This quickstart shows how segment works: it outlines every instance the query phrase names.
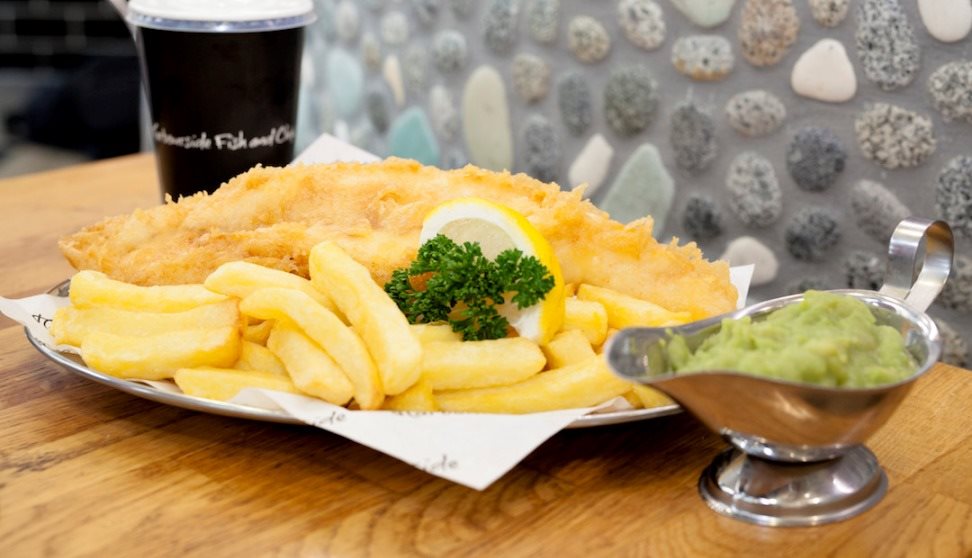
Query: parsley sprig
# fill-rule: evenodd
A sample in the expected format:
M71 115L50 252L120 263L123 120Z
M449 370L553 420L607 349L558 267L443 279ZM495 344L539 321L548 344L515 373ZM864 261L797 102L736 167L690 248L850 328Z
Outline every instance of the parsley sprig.
M469 242L459 245L444 235L438 235L422 245L416 258L409 267L396 270L384 288L411 323L447 322L467 340L496 339L507 335L508 321L497 310L497 306L505 303L507 294L520 310L541 301L556 283L551 273L536 257L524 255L518 248L502 251L493 262L484 256L478 244Z

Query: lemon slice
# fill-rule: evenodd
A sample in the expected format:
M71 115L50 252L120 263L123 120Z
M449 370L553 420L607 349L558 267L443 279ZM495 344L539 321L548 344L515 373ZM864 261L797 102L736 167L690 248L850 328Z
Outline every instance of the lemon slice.
M520 336L543 344L550 340L560 328L564 318L565 298L563 277L559 263L550 244L523 215L508 207L480 198L458 198L439 205L426 216L420 236L420 242L424 243L439 234L444 235L460 245L465 242L479 243L484 256L493 261L502 252L509 249L519 249L524 255L536 257L549 271L555 280L554 286L539 303L521 310L512 302L505 303L497 309L510 323Z

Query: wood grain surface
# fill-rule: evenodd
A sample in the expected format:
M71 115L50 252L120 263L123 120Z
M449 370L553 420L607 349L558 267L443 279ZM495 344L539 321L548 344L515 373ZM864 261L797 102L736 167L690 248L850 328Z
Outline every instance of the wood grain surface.
M145 401L79 378L51 363L29 346L20 327L9 321L0 323L0 557L27 556L589 556L972 556L972 372L941 365L922 378L889 423L868 442L889 475L890 492L878 506L855 519L822 527L780 529L752 526L711 513L695 492L699 473L726 444L686 414L624 425L560 432L486 491L479 492L430 476L392 458L323 431L205 415ZM102 217L159 203L152 158L142 155L0 182L0 220L4 225L0 295L20 296L41 291L71 275L56 248L57 237Z

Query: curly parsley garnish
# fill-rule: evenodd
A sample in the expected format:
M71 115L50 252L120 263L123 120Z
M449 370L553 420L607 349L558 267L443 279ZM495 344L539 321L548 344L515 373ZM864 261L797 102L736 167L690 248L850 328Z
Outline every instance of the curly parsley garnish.
M526 256L518 249L503 250L493 262L483 255L480 246L470 241L459 245L441 233L423 244L409 267L396 270L384 288L411 323L447 322L467 340L495 339L506 337L509 323L497 310L497 306L505 303L507 293L514 304L521 309L531 306L542 300L555 284L552 274L536 257Z

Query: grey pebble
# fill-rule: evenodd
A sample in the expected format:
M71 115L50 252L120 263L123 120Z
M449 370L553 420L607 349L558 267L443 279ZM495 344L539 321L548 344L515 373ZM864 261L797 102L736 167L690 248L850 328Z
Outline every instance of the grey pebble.
M335 23L335 30L339 38L350 43L356 38L358 33L360 20L357 6L350 0L344 0L337 5L334 13Z
M798 16L791 0L746 0L741 13L738 35L742 56L754 66L763 67L777 63L785 56L791 46L796 40L800 25Z
M935 301L946 308L953 309L968 313L972 311L972 259L962 256L956 256L953 261L953 265L944 289Z
M872 238L884 246L888 245L892 233L900 221L911 215L911 211L891 192L882 185L876 182L867 180L861 180L850 190L850 203L859 227Z
M823 260L839 241L841 237L841 232L838 220L830 209L819 207L804 207L796 213L786 227L784 234L784 241L788 251L795 259L807 261L818 261Z
M787 150L786 162L789 173L799 187L805 190L819 192L830 188L844 169L847 158L847 152L839 138L830 129L817 127L806 127L797 131Z
M735 61L730 42L725 38L718 35L691 35L677 38L672 48L671 55L672 63L679 72L693 79L703 81L711 81L723 79L733 70Z
M382 39L386 44L393 45L399 45L403 44L408 40L409 34L409 27L408 20L404 14L398 11L392 11L385 14L380 21L380 31Z
M558 33L560 14L560 0L531 0L526 10L526 17L530 36L536 41L545 44L553 43L556 39Z
M809 290L814 290L818 291L829 290L833 288L832 284L829 279L815 276L799 278L785 287L786 294L801 294Z
M386 0L364 0L363 3L365 7L372 11L376 12L380 12L384 7L386 3Z
M678 167L692 174L697 174L708 168L717 155L718 147L715 136L715 123L709 113L703 110L693 102L689 101L678 106L672 114L670 125L670 139L675 155L675 162Z
M969 361L969 354L967 342L953 327L943 320L939 319L934 320L939 329L943 342L943 351L940 360L945 363L962 368L966 367Z
M601 61L608 55L611 45L610 37L605 27L597 20L588 16L577 16L571 20L568 26L568 47L578 60L585 63L593 63Z
M546 96L549 90L551 73L548 63L542 58L533 54L519 53L514 58L511 71L511 83L514 90L524 101L529 103L541 100Z
M450 140L458 133L460 125L460 117L451 92L444 85L436 85L431 88L428 101L429 105L429 113L433 127L437 134L444 140Z
M530 176L544 182L552 182L557 180L561 157L561 150L559 138L553 126L545 117L538 115L530 115L524 125L522 134L523 142L525 171Z
M590 87L588 80L584 75L578 72L570 72L560 78L557 84L558 104L562 120L566 128L574 135L581 135L590 127L592 120L592 101Z
M605 116L608 127L620 136L632 136L644 130L653 120L658 103L658 84L646 66L640 65L631 65L614 68L610 74L604 89L604 102Z
M427 85L428 77L428 54L425 47L420 43L412 43L405 50L402 60L403 79L406 88L412 91L419 92L423 91Z
M491 0L486 10L483 21L484 39L486 45L493 53L502 55L507 54L512 50L517 38L517 19L519 8L519 0Z
M373 70L377 70L381 68L382 60L380 43L375 35L370 32L365 32L362 37L360 46L362 59L367 67Z
M888 103L875 103L859 115L855 120L855 130L858 143L865 157L890 170L917 166L923 163L935 151L936 143L931 119L918 113Z
M723 231L722 223L723 219L722 211L718 204L711 196L700 194L693 194L688 197L682 221L682 225L689 237L698 241L708 240L720 236Z
M944 121L948 122L959 119L972 124L972 61L955 61L943 65L933 72L928 81L928 90L931 97L933 107L940 112Z
M782 193L772 165L767 159L755 152L748 151L738 154L732 162L728 171L726 184L729 195L729 206L733 213L747 226L759 228L769 226L778 220L782 212Z
M464 167L469 163L468 158L464 152L460 148L456 147L448 150L444 153L442 163L444 169L456 169Z
M412 0L413 9L416 15L416 19L423 25L427 27L433 26L438 18L440 7L440 0Z
M452 73L460 70L465 66L467 59L467 48L466 39L464 35L458 31L449 29L451 30L443 30L436 34L433 44L433 60L436 67L441 73Z
M449 0L449 3L453 12L458 19L466 19L473 11L477 3L477 0Z
M786 117L786 107L778 97L765 90L750 90L735 95L727 102L725 112L730 125L739 133L745 136L752 137L767 135L774 132L781 127Z
M383 133L387 130L390 122L390 118L388 101L384 93L377 89L372 89L367 92L365 98L365 109L371 123L376 131Z
M627 39L633 44L645 50L653 50L659 47L664 42L666 34L666 25L661 7L653 0L619 0L617 7L618 22Z
M844 260L846 283L847 288L878 291L884 283L886 262L883 258L873 253L858 250L850 253Z
M812 16L817 23L825 27L836 27L844 20L848 13L850 4L850 0L809 0Z
M950 224L953 230L968 238L972 238L972 157L963 155L951 159L942 170L938 176L936 195L936 206L939 216Z
M897 0L861 0L857 10L857 30L855 36L858 54L865 77L887 92L907 86L916 76L920 67L920 48L908 19Z

